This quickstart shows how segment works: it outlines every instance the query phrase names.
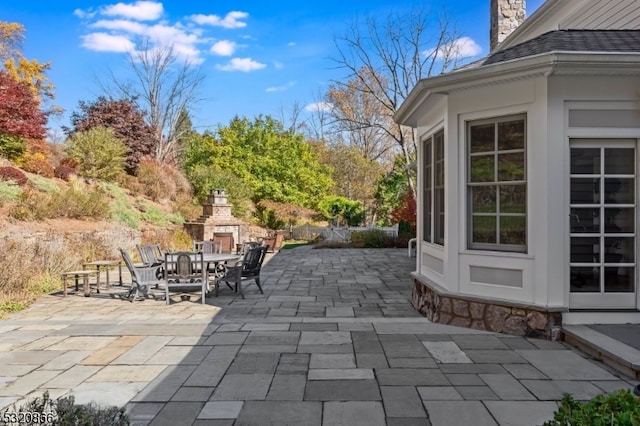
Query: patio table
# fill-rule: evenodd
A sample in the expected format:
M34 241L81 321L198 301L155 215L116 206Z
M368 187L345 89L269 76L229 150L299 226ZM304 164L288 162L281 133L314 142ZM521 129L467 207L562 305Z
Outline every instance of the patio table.
M205 265L205 279L207 283L207 288L209 281L209 267L211 264L216 265L223 262L234 262L240 259L241 257L240 255L225 253L202 253L203 262ZM166 253L168 261L172 262L172 253Z
M95 266L97 274L97 283L98 289L100 284L100 272L101 268L105 270L106 278L105 289L110 288L110 277L109 273L111 267L118 266L119 278L119 285L122 286L123 285L122 278L122 262L119 260L98 260L89 262L83 264L83 270L90 266Z

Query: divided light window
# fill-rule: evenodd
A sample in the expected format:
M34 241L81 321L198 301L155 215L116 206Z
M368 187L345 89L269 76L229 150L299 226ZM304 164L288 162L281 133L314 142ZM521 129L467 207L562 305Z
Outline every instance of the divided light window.
M526 206L527 193L526 174L526 117L522 115L471 122L467 124L468 146L468 166L467 183L469 204L468 223L470 249L525 252L527 247L526 234L527 227Z
M445 168L444 157L444 131L443 129L424 141L424 161L423 168L424 172L423 193L423 240L440 245L444 245L444 228L445 224L444 193L445 188L444 179Z

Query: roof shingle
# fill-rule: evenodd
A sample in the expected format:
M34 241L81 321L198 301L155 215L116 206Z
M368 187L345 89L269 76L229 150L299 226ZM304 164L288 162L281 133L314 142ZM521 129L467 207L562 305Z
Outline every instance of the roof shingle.
M640 52L640 30L557 30L543 34L538 37L504 50L496 52L488 56L482 65L488 65L554 51L573 52Z

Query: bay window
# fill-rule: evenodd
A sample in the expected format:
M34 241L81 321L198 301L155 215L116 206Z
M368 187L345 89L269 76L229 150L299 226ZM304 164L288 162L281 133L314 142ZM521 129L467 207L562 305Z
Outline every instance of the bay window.
M470 249L525 252L527 247L526 235L527 225L526 205L527 195L526 164L526 119L523 115L476 121L467 123L467 163L468 167L467 180L467 189L469 205L468 220L469 233L468 238Z
M424 173L423 178L423 240L440 245L444 245L445 209L444 210L445 186L444 131L442 129L424 141L423 169Z

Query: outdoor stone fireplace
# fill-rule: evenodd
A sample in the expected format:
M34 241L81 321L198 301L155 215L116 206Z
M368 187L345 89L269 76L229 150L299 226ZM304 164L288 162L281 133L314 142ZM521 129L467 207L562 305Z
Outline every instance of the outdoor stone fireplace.
M184 223L185 230L191 237L195 241L214 240L222 242L224 252L235 251L235 244L239 244L243 241L248 240L248 225L240 220L234 217L231 212L232 205L228 203L227 196L223 189L216 189L208 196L206 201L203 205L203 212L201 216L194 221Z

